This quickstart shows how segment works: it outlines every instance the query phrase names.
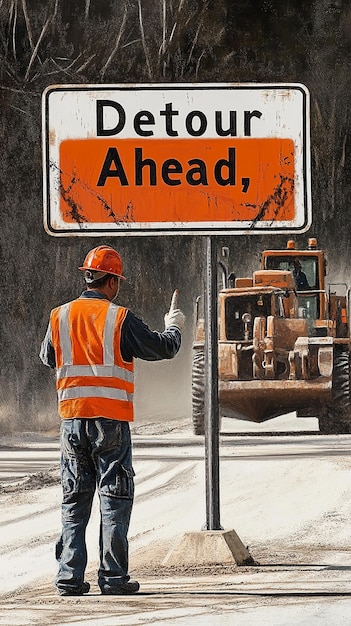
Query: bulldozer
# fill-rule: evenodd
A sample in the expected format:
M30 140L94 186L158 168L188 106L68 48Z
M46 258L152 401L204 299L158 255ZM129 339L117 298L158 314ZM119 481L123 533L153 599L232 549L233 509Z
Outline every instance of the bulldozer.
M306 249L297 249L294 240L288 240L286 250L265 250L261 256L261 267L249 277L240 278L229 272L229 248L223 248L220 264L223 283L218 295L218 394L220 417L230 417L260 423L290 412L296 412L297 417L317 417L321 434L351 433L350 331L350 291L345 283L326 284L326 259L324 251L319 249L315 238L310 238ZM205 433L204 401L205 389L205 334L204 321L199 298L197 298L195 336L193 344L192 387L192 417L194 433L200 435Z

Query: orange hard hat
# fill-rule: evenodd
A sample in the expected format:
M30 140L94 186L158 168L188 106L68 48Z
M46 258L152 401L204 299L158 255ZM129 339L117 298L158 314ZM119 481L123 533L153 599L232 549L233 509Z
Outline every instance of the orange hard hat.
M93 272L98 272L100 276L108 273L117 276L125 281L125 277L122 274L122 259L116 250L109 246L98 246L88 252L83 264L79 269L84 271L89 270Z

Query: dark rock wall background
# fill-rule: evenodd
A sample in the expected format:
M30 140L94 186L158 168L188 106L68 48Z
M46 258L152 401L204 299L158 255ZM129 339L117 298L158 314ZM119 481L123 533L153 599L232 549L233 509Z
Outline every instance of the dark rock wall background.
M313 225L309 232L295 238L301 247L312 234L328 252L330 279L348 281L351 258L349 200L351 188L351 5L350 1L236 0L2 0L0 4L1 208L0 254L1 314L0 337L0 432L35 429L50 429L57 424L54 378L51 372L42 366L37 355L51 308L78 295L82 287L81 275L76 269L90 248L103 242L115 246L123 256L128 283L124 285L120 300L139 314L154 328L163 328L163 318L174 287L181 289L181 305L188 318L182 353L171 363L140 365L137 371L138 392L136 399L137 416L141 418L190 415L190 375L194 301L202 286L204 253L201 237L185 237L52 238L43 231L42 218L41 95L46 86L53 84L172 82L300 82L306 84L311 94ZM273 234L269 236L217 237L218 246L230 245L233 266L237 274L256 268L262 248L284 246L287 239Z

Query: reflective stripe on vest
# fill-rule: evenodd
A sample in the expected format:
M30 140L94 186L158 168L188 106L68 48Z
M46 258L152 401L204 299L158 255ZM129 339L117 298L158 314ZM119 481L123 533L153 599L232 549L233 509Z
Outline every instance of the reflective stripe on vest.
M120 334L122 325L128 310L101 299L85 299L81 298L57 308L51 313L52 341L55 351L57 365L56 372L59 412L62 418L104 417L126 421L133 421L134 368L132 363L123 362L120 348ZM85 362L73 362L78 359Z
M132 401L133 397L133 394L127 394L124 390L118 389L111 387L102 387L88 386L86 387L73 387L65 389L58 390L58 395L59 401L70 399L83 397L86 398L93 397L97 397L121 400L125 400Z
M121 367L112 365L65 365L56 370L56 376L58 380L63 378L77 376L77 377L86 376L104 376L120 378L133 383L134 377L133 373Z

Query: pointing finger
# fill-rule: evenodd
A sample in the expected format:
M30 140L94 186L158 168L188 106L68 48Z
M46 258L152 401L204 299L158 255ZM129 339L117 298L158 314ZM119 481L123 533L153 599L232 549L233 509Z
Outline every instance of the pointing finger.
M178 308L178 299L179 291L177 288L173 293L170 308L170 310L174 310L174 309Z

